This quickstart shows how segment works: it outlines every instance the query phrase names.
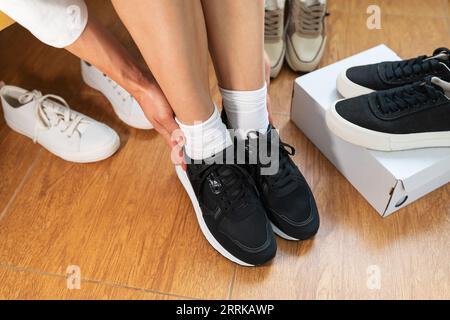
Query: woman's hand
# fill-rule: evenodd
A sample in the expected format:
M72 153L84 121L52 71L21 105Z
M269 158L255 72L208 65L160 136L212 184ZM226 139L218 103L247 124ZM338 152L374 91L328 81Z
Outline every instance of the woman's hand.
M273 124L273 120L271 110L271 105L269 93L270 81L270 61L268 56L266 52L264 52L264 56L265 72L265 76L267 87L268 92L267 97L267 107L269 115L269 123Z
M183 164L182 144L184 140L182 135L181 130L175 120L173 111L164 94L156 82L150 80L137 91L133 95L143 110L147 118L158 132L162 136L172 152L172 160L177 164Z

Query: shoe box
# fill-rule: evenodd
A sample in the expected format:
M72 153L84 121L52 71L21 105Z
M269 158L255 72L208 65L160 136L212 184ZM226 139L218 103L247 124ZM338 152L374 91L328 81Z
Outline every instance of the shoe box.
M373 48L313 72L295 79L293 99L291 110L291 119L303 132L361 194L382 217L386 217L403 208L450 181L450 148L440 148L422 149L394 152L382 152L370 150L345 142L331 133L327 126L325 117L327 109L336 101L342 98L336 90L336 80L340 72L349 67L387 61L400 60L399 56L385 45L380 45Z

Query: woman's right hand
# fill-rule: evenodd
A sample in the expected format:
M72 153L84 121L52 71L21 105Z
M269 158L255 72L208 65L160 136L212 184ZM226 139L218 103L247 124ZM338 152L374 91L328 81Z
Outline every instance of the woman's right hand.
M143 110L146 116L153 126L162 136L172 152L172 161L176 164L182 164L184 166L182 147L184 139L181 130L176 122L174 113L164 94L156 81L151 81L136 92L133 95Z

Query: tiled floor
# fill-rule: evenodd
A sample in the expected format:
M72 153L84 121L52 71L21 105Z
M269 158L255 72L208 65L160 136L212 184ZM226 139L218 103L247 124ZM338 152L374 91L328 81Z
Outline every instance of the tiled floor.
M286 68L270 87L276 123L285 139L298 149L295 159L313 188L322 215L322 227L315 240L298 243L279 242L278 256L272 264L258 268L238 267L224 259L207 244L198 227L188 197L177 180L164 143L154 132L145 132L127 128L115 116L104 98L82 84L77 60L64 51L45 47L16 25L0 33L0 76L7 83L63 95L74 108L106 123L118 131L122 142L120 152L110 159L97 164L83 165L69 163L57 158L25 138L11 131L0 116L0 298L115 299L231 298L236 299L370 298L450 298L450 186L443 187L384 221L288 119L293 79L299 76ZM435 47L450 46L450 0L330 0L328 24L329 42L323 66L378 44L385 43L404 57L430 53ZM107 1L90 1L91 8L136 55L137 51ZM378 3L382 14L382 30L368 30L366 8ZM68 290L65 277L68 265L81 266L81 290ZM374 264L380 268L382 277L381 290L369 290L366 285L368 268ZM212 89L217 98L217 87L213 81Z

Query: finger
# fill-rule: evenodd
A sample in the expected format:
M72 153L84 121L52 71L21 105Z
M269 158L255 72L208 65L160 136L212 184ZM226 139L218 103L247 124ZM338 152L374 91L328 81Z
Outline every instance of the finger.
M175 120L175 119L170 117L165 119L161 122L160 123L164 128L164 129L170 136L172 141L174 141L178 144L182 146L184 145L185 139L184 134Z
M169 116L161 120L160 123L168 133L172 134L176 131L181 129L173 117Z
M271 102L269 94L267 94L267 107L269 118L269 123L272 124L273 124L273 118L272 113Z
M172 149L175 144L176 146L176 142L174 141L173 141L172 137L158 121L154 120L153 119L152 123L155 129L163 138L165 142L170 149Z
M163 138L165 142L169 148L171 153L171 158L172 162L176 165L183 165L184 160L183 147L184 143L184 139L178 138L180 134L181 130L176 130L171 134L157 121L155 121L155 127Z

